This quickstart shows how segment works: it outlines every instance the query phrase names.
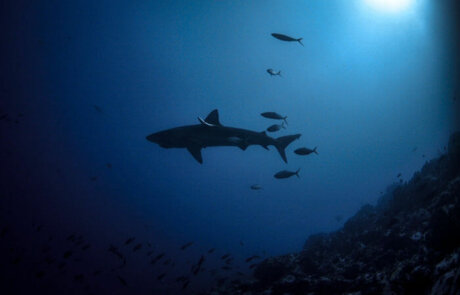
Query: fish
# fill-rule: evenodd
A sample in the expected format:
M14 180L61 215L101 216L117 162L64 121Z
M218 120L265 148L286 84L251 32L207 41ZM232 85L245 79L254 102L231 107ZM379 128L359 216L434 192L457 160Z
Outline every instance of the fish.
M304 38L293 38L289 36L283 34L275 33L270 34L275 38L282 41L286 41L290 42L294 41L298 42L303 46L304 46L302 42L300 41Z
M238 128L224 126L220 123L219 118L218 110L214 109L205 119L198 118L200 124L183 126L170 129L154 133L145 137L149 142L157 143L160 147L167 148L186 148L194 158L197 161L202 165L203 161L201 150L206 147L217 146L235 146L245 151L249 145L259 145L267 149L269 145L275 146L279 153L283 161L287 163L287 158L285 153L285 149L288 145L301 136L301 134L297 134L274 138L267 136L265 131L259 132ZM280 117L279 119L285 119L286 117Z
M312 153L314 153L318 155L317 148L316 146L314 149L311 149L304 147L300 148L299 148L294 151L294 153L298 154L299 155L308 155Z
M253 190L260 190L263 188L261 186L257 184L254 184L249 187Z
M270 75L271 76L278 76L283 77L281 76L281 72L280 70L277 72L276 72L272 69L270 68L266 70Z
M192 243L194 242L189 242L185 244L180 247L181 250L184 250L194 244Z
M258 263L253 263L255 264L252 264L248 267L251 269L252 269L258 265Z
M209 255L210 254L214 252L215 250L215 248L212 248L208 250Z
M142 248L142 244L141 243L137 244L133 249L133 252L140 250Z
M102 108L96 105L93 105L94 109L99 113L103 113Z
M221 269L226 270L231 270L232 268L228 266L222 266Z
M261 113L261 117L262 116L269 119L283 120L286 124L286 125L288 124L286 118L287 120L287 116L283 116L275 112L265 112Z
M118 275L117 276L117 277L119 281L123 286L127 286L127 284L126 280L122 277Z
M163 257L164 257L165 253L162 253L156 256L156 257L151 260L151 264L154 264L158 261Z
M63 254L63 258L67 259L68 258L72 255L72 251L69 250L67 251Z
M398 173L397 176L397 178L400 178L402 175L402 173Z
M230 257L231 254L226 254L220 257L222 258L220 259L224 260L229 257Z
M280 179L288 178L294 175L295 175L299 178L300 178L299 174L300 168L295 172L284 170L277 172L274 176L275 178Z
M129 238L125 241L125 245L128 245L135 240L135 237L131 237Z
M274 124L270 126L266 129L269 132L274 132L278 131L282 129L286 129L285 124L283 121L282 124Z
M110 163L106 163L106 167L110 169L112 168L112 164Z
M162 280L166 275L166 273L164 273L160 274L158 277L157 275L157 280Z
M234 259L231 257L225 260L226 265L227 264L231 264L232 263Z
M182 286L182 289L186 289L190 282L190 280L189 282L188 280L184 282Z
M252 255L254 256L251 256L245 259L246 264L247 263L255 259L259 259L261 257L257 255Z
M87 244L83 246L82 249L84 251L90 248L92 246L89 244Z

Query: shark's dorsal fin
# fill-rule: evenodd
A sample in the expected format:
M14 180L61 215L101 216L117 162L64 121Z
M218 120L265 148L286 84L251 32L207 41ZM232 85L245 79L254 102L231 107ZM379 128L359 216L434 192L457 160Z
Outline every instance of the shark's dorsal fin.
M218 110L216 109L209 113L209 114L205 119L204 121L208 123L213 125L222 126L222 125L219 120L219 117Z
M201 151L201 147L197 146L199 145L194 145L192 146L187 146L187 149L197 161L198 161L201 165L203 162Z
M199 122L203 125L210 127L213 127L216 126L204 120L200 117L198 117Z

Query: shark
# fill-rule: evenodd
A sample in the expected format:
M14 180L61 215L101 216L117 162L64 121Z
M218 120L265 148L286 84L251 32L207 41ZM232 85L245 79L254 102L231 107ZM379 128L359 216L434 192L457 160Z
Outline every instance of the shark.
M268 150L268 146L274 146L278 151L283 161L287 163L287 159L285 149L290 143L299 138L301 134L290 135L274 138L267 135L265 131L260 132L239 128L225 126L220 123L218 110L214 109L205 119L198 117L199 124L182 126L169 129L150 134L145 138L150 142L155 143L164 148L184 148L188 150L195 160L202 164L203 160L201 152L203 148L209 147L228 146L233 146L238 147L243 151L252 145L259 145Z

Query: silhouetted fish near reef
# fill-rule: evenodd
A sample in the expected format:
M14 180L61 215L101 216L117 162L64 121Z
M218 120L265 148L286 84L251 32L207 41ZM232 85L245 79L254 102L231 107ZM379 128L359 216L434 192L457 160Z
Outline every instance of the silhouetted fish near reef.
M180 247L181 250L184 250L194 244L192 243L194 242L189 242L185 244Z
M299 178L300 178L299 174L300 168L295 172L284 170L283 170L275 174L274 177L278 179L282 179L291 177L295 175Z
M137 244L133 249L133 252L140 250L142 248L142 244L141 243Z
M278 120L284 120L284 121L287 125L287 116L283 116L275 112L264 112L260 115L266 118Z
M224 260L229 257L230 257L231 254L226 254L220 257L222 258L220 259Z
M127 286L127 283L125 279L118 275L117 277L119 281L123 286Z
M255 259L259 259L261 257L257 255L252 255L254 256L251 256L245 259L246 264L247 263Z
M210 254L214 252L215 250L215 248L212 248L208 250L209 255Z
M102 108L96 105L93 105L94 109L99 113L103 113Z
M248 267L251 269L252 269L258 265L259 264L255 263L253 264L252 264Z
M313 148L315 149L311 149L304 147L303 148L299 148L294 151L294 153L298 154L299 155L308 155L312 153L318 154L317 151L317 147Z
M160 274L158 277L157 275L157 280L162 280L166 275L166 273L164 273Z
M135 237L131 237L129 238L125 241L125 245L127 245L134 241L135 239Z
M303 47L303 43L300 41L304 38L293 38L289 36L283 34L275 33L270 34L275 38L282 41L286 41L290 42L294 41L299 42Z

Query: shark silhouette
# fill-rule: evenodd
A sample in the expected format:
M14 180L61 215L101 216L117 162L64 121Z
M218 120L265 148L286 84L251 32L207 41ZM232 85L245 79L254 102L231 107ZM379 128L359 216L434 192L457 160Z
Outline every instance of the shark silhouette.
M204 148L214 146L235 146L244 150L251 145L259 145L268 150L269 145L275 146L283 160L287 163L285 148L293 141L299 138L301 134L290 135L277 138L273 138L267 135L265 131L259 132L243 129L223 126L219 120L218 109L211 112L204 120L198 116L200 124L183 126L169 129L148 135L146 139L151 142L159 144L162 148L186 148L199 163L203 162L201 151Z

